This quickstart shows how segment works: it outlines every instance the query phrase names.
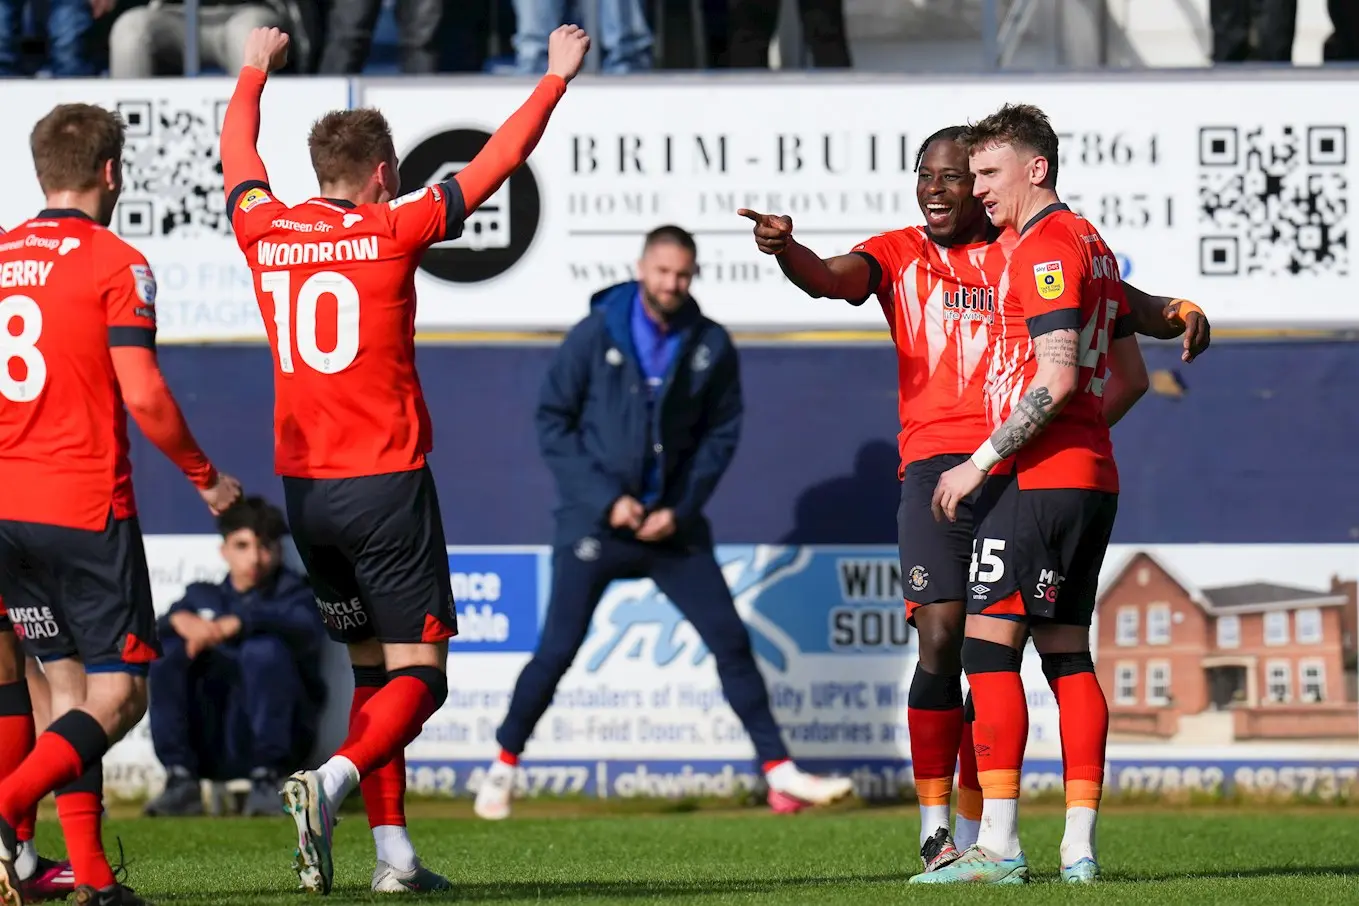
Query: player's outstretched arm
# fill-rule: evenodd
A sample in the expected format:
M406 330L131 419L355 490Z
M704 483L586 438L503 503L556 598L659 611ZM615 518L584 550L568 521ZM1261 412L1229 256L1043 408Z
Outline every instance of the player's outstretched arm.
M871 268L867 259L861 255L852 254L823 259L792 237L793 223L789 216L765 214L743 208L736 213L754 222L754 235L757 246L762 253L774 256L781 270L790 282L812 298L831 298L860 303L873 293Z
M1184 336L1182 359L1187 364L1209 347L1211 339L1210 325L1202 309L1197 305L1185 299L1149 295L1123 280L1123 287L1136 333L1159 339L1171 339Z
M465 213L470 214L489 198L528 158L538 143L557 104L566 91L566 85L579 71L590 45L590 39L582 29L573 25L563 25L549 35L548 72L538 84L530 98L493 134L481 151L455 177L463 197Z
M125 406L144 435L190 479L214 514L220 514L240 497L240 485L234 478L217 472L194 438L159 369L154 350L143 346L115 346L109 350Z
M268 74L287 64L288 35L276 28L255 28L248 34L243 53L244 64L239 74L237 83L223 120L220 150L224 176L224 189L229 199L236 187L246 182L268 183L267 171L257 149L260 124L260 100Z
M1149 376L1135 336L1127 336L1113 340L1108 352L1109 376L1103 384L1102 409L1107 424L1112 427L1126 414L1149 389Z

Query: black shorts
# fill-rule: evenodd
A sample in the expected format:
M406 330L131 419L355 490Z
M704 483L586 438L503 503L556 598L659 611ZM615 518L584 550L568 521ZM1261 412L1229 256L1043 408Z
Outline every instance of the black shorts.
M963 601L971 554L976 494L964 499L958 506L956 522L936 522L930 505L940 475L970 458L965 454L945 454L909 463L903 476L897 522L903 592L909 621L914 625L914 612L920 606L949 601Z
M286 506L293 539L307 571L322 619L333 639L349 645L374 638L383 643L442 642L458 634L445 539L433 478L427 466L411 471L342 479L283 478Z
M1014 474L989 478L984 487L969 579L968 612L1012 619L1090 627L1095 606L1099 576L1117 513L1117 494L1085 489L1020 489Z
M78 658L88 672L121 671L143 674L160 653L150 580L138 519L114 520L111 513L104 529L93 531L35 523L0 521L0 592L9 618L27 654L44 662L72 657Z

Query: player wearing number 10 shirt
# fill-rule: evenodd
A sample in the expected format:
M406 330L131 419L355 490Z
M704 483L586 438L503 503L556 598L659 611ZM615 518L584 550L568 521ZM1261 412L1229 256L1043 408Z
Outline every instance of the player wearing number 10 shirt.
M387 121L373 108L326 113L312 128L308 143L320 193L295 206L277 199L257 150L261 96L268 74L286 61L287 37L275 29L256 29L248 38L238 82L223 123L222 154L227 203L236 237L254 275L258 303L275 356L275 469L283 478L291 530L331 637L348 645L356 682L348 738L319 770L296 773L284 783L283 804L298 828L297 873L304 889L326 895L333 880L331 841L335 812L347 794L360 787L378 852L371 888L380 892L447 889L448 881L421 866L405 832L403 751L447 697L446 658L456 624L442 520L426 457L432 449L431 425L415 366L415 279L420 257L430 245L460 236L465 219L498 189L529 156L586 53L588 38L571 25L550 36L548 75L470 163L439 184L400 189L394 142Z

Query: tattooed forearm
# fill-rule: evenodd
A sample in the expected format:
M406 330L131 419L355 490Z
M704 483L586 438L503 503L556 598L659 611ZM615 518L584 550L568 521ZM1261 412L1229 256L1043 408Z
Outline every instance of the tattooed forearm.
M1009 457L1031 440L1036 434L1052 420L1058 410L1055 399L1046 387L1036 386L1029 389L1014 408L1010 416L992 435L991 442L997 453L1002 457Z

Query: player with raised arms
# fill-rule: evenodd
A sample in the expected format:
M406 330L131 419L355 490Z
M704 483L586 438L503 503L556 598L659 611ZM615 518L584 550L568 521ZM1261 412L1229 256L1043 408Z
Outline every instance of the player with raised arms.
M275 469L283 478L289 521L325 623L333 638L348 645L356 682L348 735L336 754L316 771L301 771L285 781L282 798L299 831L296 868L304 889L328 894L333 880L331 841L335 809L357 787L361 789L379 857L371 888L380 893L445 889L449 882L421 866L404 827L405 749L447 697L446 659L456 623L441 514L427 460L433 433L414 364L415 272L426 247L461 235L464 221L526 161L588 51L589 38L576 26L562 26L550 36L548 74L464 169L439 184L417 188L399 197L398 160L388 123L376 109L335 110L315 122L308 142L320 192L297 206L277 200L256 147L260 124L259 102L268 74L286 62L287 36L274 29L257 29L248 36L241 73L223 123L222 154L228 208L237 239L255 276L258 301L275 358Z
M912 765L921 814L920 855L926 872L947 866L976 840L983 806L972 739L971 702L964 703L961 684L966 589L973 548L973 495L959 501L955 522L937 523L929 506L939 475L967 458L990 433L982 399L1014 237L990 223L976 197L961 125L936 131L921 144L916 160L916 196L925 224L887 232L859 244L848 254L823 259L794 238L791 218L742 209L739 214L753 220L757 248L775 258L789 280L813 298L835 298L859 305L875 294L885 314L898 353L901 501L898 516L898 540L907 615L918 634L918 661L908 697L908 723ZM1182 357L1187 363L1210 345L1210 326L1199 307L1183 300L1149 296L1124 282L1139 334L1168 339L1184 334ZM955 767L958 771L959 805L952 836L948 828Z
M143 901L114 878L101 841L103 754L143 717L146 707L148 664L159 654L149 576L136 511L125 418L129 411L143 433L192 480L213 513L221 513L240 496L238 482L217 472L196 443L160 373L155 354L155 278L144 257L107 228L122 187L123 122L116 114L96 106L64 103L36 123L30 147L47 207L0 239L0 326L0 438L0 591L26 652L42 662L51 692L52 721L24 760L0 784L0 903L13 906L23 901L17 830L44 795L54 791L75 877L75 902L89 906L132 906Z
M1028 732L1028 708L1020 673L1023 645L1031 637L1058 705L1067 811L1060 851L1062 880L1088 884L1100 878L1094 840L1108 735L1108 705L1094 673L1089 637L1100 571L1116 516L1119 484L1109 430L1145 391L1147 379L1115 258L1094 226L1061 203L1057 193L1058 139L1044 112L1030 105L1007 105L969 128L965 137L975 189L993 224L1016 235L987 379L985 409L994 433L966 460L941 475L931 503L938 519L955 520L959 503L986 484L974 533L974 562L962 659L975 705L978 773L983 793L982 827L976 843L949 866L911 879L923 883L1025 883L1030 876L1016 827L1020 774Z

